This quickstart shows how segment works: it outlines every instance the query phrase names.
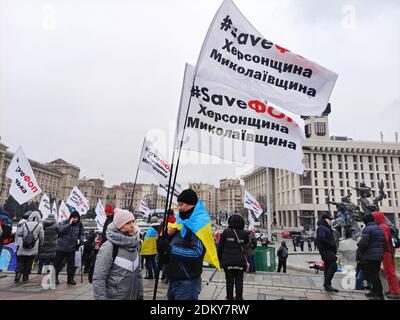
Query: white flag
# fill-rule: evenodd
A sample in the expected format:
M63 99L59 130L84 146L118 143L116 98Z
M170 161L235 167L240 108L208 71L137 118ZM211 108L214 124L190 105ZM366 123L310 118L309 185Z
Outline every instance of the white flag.
M80 213L80 215L86 214L86 213L89 209L89 202L78 188L75 186L71 192L67 200L66 204L70 206Z
M248 226L248 230L254 230L255 228L255 220L253 216L253 212L252 210L248 210L248 220L249 224Z
M101 200L99 199L95 210L96 216L100 217L101 216L106 216L104 206L102 204Z
M41 199L39 206L39 211L41 212L43 220L47 218L51 211L50 206L50 202L49 198L46 193L44 193Z
M9 192L12 197L21 205L34 197L42 192L42 191L37 182L32 169L29 162L24 153L21 147L19 147L16 152L6 172L6 177L12 179Z
M51 212L54 216L57 221L58 219L58 212L57 208L56 201L54 201L52 206L52 210Z
M151 213L151 209L148 206L145 201L141 200L139 209L139 213L143 214L143 216L147 218Z
M299 174L303 173L304 169L302 148L305 138L303 127L303 121L298 117L289 117L277 108L267 104L248 94L244 94L225 85L196 78L192 88L192 81L195 67L187 65L186 72L184 90L191 90L190 106L187 121L187 126L182 147L185 150L194 151L213 155L222 159L274 168L289 170ZM182 95L178 126L178 133L183 127L189 102L187 96Z
M160 183L158 184L157 193L162 196L167 197L168 186L168 182L164 182L166 183ZM182 191L183 191L181 185L177 183L175 183L174 194L172 200L173 203L177 204L177 198ZM172 188L173 187L169 187L170 191L169 197L171 196Z
M158 182L165 182L169 180L169 176L171 168L165 157L161 154L147 138L145 138L139 165L139 169L143 170L150 173L154 175L154 176Z
M70 212L67 206L64 201L62 201L59 208L58 213L57 221L60 223L61 222L65 220L69 219L70 213Z
M263 209L257 200L247 191L245 191L244 202L244 207L248 209L253 211L255 215L255 218L258 219L263 212Z
M321 115L326 107L337 78L337 74L264 38L249 22L242 14L231 0L225 0L217 12L209 28L198 59L196 76L224 84L243 92L251 93L254 98L265 100L300 115ZM309 42L315 44L315 40L309 39Z

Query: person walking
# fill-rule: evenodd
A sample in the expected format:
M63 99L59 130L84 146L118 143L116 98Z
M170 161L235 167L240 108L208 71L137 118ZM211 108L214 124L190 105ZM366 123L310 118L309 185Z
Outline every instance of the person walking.
M298 236L292 236L292 241L293 247L295 252L297 252L296 248L298 244L297 237Z
M54 215L50 214L43 222L44 236L44 241L43 246L39 248L39 252L38 257L39 261L37 274L41 274L42 272L43 265L54 265L55 255L56 257L56 251L58 232L59 227Z
M205 253L205 248L202 242L194 232L189 228L185 226L185 234L180 231L168 235L172 238L171 243L166 237L160 237L157 241L157 250L161 264L165 264L165 271L169 284L167 296L169 300L197 300L201 290L201 276L203 269L203 260ZM196 192L191 189L184 189L177 198L179 214L177 220L189 221L195 209L198 199Z
M112 300L143 300L143 283L142 270L140 266L140 228L134 224L135 219L133 214L127 210L115 208L113 222L108 225L106 233L107 241L102 245L97 253L92 282L93 286L94 299L99 300L111 299Z
M59 236L57 242L55 262L56 276L56 284L59 285L59 280L58 276L62 268L62 264L64 259L66 258L67 266L67 284L76 285L74 278L75 274L75 253L84 242L84 229L82 224L80 220L80 214L75 209L70 215L69 219L61 222L59 226Z
M328 214L323 214L317 224L318 225L317 232L317 238L318 248L322 259L324 263L324 287L326 291L331 292L337 292L340 291L332 286L331 282L337 269L337 256L336 258L337 249L336 244L333 233L332 226L334 218Z
M387 297L393 299L400 299L400 290L398 280L396 273L396 267L394 257L395 253L395 249L392 244L391 239L389 226L386 222L384 213L377 211L372 213L376 224L380 227L384 234L384 247L383 268L384 272L389 288L389 292L387 293Z
M156 243L158 236L160 226L158 223L158 218L154 215L150 220L151 225L145 234L143 244L141 248L141 255L145 260L145 266L147 270L147 275L144 279L154 279L156 276L156 256L157 252Z
M365 273L372 286L371 291L365 295L373 299L384 300L383 289L379 274L381 263L384 257L384 248L385 238L384 233L380 227L375 222L373 214L368 214L363 217L363 221L365 225L364 229L363 229L361 238L359 242L359 248L362 259L365 263Z
M226 286L227 300L234 300L234 286L236 294L235 299L238 300L243 300L243 278L248 264L244 249L249 243L249 235L244 229L245 222L242 216L238 214L232 214L228 220L228 226L222 233L218 249L218 255L221 265L224 270L226 279Z
M310 234L307 238L308 250L310 253L312 250L312 241L313 243L312 238L312 237Z
M41 216L38 210L31 212L27 221L20 225L16 235L19 237L17 255L17 264L15 278L15 282L19 282L22 274L23 276L23 281L29 281L29 275L31 272L33 262L38 253L39 249L43 244L44 240L44 234L43 227L41 221Z
M284 240L283 242L282 240L281 245L277 252L278 260L278 265L277 272L280 273L283 266L283 273L286 273L286 264L288 256L288 249Z

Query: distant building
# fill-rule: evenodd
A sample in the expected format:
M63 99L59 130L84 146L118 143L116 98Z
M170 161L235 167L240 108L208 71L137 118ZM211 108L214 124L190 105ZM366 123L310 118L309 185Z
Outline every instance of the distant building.
M242 185L239 179L220 179L220 186L218 194L218 210L226 212L229 214L235 213L239 213L243 209L244 185Z

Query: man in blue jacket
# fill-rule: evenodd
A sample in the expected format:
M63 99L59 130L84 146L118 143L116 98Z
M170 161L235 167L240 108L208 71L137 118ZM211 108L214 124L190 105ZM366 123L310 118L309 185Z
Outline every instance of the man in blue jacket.
M69 219L61 222L59 226L59 236L57 241L57 245L55 261L56 277L56 283L58 286L59 282L58 275L61 270L62 266L63 259L66 258L67 266L67 283L73 285L77 284L74 279L75 271L75 251L77 251L80 245L83 245L84 239L84 229L82 224L80 221L80 215L78 211L73 211L70 215Z
M331 292L338 292L338 290L331 286L331 282L335 273L337 269L337 259L336 255L337 251L336 243L334 238L333 231L331 227L333 223L334 218L328 214L323 214L317 224L318 225L317 232L317 238L318 248L322 259L324 263L324 287L326 291Z
M201 289L201 277L203 265L203 259L205 252L205 248L201 240L188 228L184 238L179 231L174 234L170 243L166 238L159 238L157 245L157 250L160 255L162 260L167 261L166 266L166 273L169 280L169 286L167 295L169 300L197 300ZM179 217L183 220L189 219L198 201L197 194L191 189L185 189L177 198L179 213Z

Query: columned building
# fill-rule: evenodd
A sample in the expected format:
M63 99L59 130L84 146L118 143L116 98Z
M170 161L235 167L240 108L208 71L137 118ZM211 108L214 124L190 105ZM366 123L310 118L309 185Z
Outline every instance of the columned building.
M378 195L378 182L384 180L384 190L388 197L380 203L381 210L392 221L399 225L400 203L400 143L354 141L346 137L329 137L328 120L329 109L320 117L304 117L306 138L303 148L305 169L304 174L300 175L284 170L259 167L243 177L246 189L255 196L269 194L269 205L273 212L275 227L289 229L302 227L315 229L317 221L322 214L328 212L327 197L332 201L338 202L351 191L351 201L360 205L357 193L352 187L357 187L362 181L372 189L373 198ZM331 212L336 211L336 207L331 205Z
M243 209L244 205L243 206L244 187L241 183L239 179L220 179L220 186L218 194L218 210L229 214L238 213Z
M201 183L189 183L189 188L193 189L197 194L198 198L203 202L210 216L215 216L218 211L216 207L216 189L213 185Z

